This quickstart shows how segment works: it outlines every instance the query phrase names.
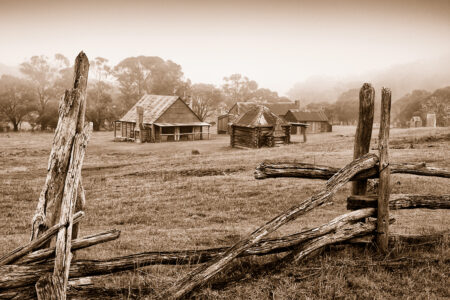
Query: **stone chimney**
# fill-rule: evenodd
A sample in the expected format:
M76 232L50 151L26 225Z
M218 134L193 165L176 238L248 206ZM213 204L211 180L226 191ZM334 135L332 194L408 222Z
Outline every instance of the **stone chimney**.
M295 102L296 108L300 110L301 108L301 104L300 100L295 100Z
M136 130L140 130L142 127L143 120L143 116L144 110L142 106L137 106L136 109Z

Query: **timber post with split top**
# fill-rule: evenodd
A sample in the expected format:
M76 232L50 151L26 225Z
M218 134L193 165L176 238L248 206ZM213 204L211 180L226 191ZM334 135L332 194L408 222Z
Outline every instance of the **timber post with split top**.
M388 152L389 146L390 116L391 104L391 91L386 88L382 88L381 111L379 137L379 144L378 142L379 150L379 183L377 211L377 244L380 251L385 254L388 252L389 224L389 207L390 185L390 177L389 154Z
M354 159L357 159L363 155L369 152L372 132L374 113L374 104L375 92L373 87L368 83L364 83L360 90L359 95L359 113L357 127L355 136L354 147ZM362 181L352 182L352 195L364 195L366 192L367 180L360 180Z

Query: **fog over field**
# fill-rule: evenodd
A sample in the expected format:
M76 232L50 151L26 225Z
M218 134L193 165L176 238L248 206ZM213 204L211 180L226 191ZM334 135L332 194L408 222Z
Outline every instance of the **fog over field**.
M378 85L390 85L394 91L394 100L414 88L435 89L448 84L450 45L450 2L445 0L419 1L362 1L350 0L337 2L331 1L200 1L75 1L29 0L19 1L5 0L0 2L0 35L2 45L0 63L13 68L33 55L51 55L59 53L72 58L82 49L92 58L99 56L107 58L114 65L129 56L148 55L169 59L181 65L185 76L195 83L202 82L220 85L223 77L235 73L243 74L262 86L293 98L301 97L307 102L316 100L325 101L336 100L332 93L365 81L372 81ZM10 71L0 65L0 73Z

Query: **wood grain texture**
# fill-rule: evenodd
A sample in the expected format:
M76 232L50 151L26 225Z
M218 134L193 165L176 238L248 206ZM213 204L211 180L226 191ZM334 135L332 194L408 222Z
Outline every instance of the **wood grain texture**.
M11 264L15 262L32 251L38 248L45 243L50 239L58 232L60 228L67 225L67 223L60 223L50 228L40 236L36 239L30 241L27 245L21 246L8 253L4 255L0 258L0 266L8 264ZM79 212L73 216L73 223L78 223L84 216L84 212Z
M429 209L450 209L450 194L438 195L434 195L426 194L428 195L412 194L391 194L389 201L389 209L393 210L404 209L424 208ZM376 195L356 195L347 197L347 209L352 210L372 207L373 208L377 208L378 196Z
M388 250L389 224L389 207L390 185L389 147L390 120L391 106L391 91L386 88L382 88L381 113L379 135L379 181L377 209L377 242L378 248L382 253L387 254Z
M38 238L45 230L55 224L58 216L61 201L63 193L63 189L68 168L72 145L76 132L85 124L79 123L81 113L84 121L84 115L86 96L86 87L89 65L89 60L82 51L77 57L75 61L73 87L70 91L66 89L64 97L61 100L59 106L59 117L57 126L48 163L47 174L43 189L40 194L35 214L32 221L31 240Z
M378 161L377 155L372 154L367 154L352 162L335 174L327 183L324 190L305 200L279 215L252 233L229 249L224 253L218 256L210 262L194 270L170 288L164 296L166 298L178 299L185 296L194 289L206 283L214 276L230 264L230 262L270 233L277 229L281 226L295 219L299 216L328 201L335 192L357 173L373 167Z
M114 240L119 238L120 234L120 230L108 230L110 231L103 232L96 234L73 240L72 239L71 248L72 252L99 244ZM55 253L55 247L50 247L52 248L41 249L37 251L29 253L18 261L17 264L27 264L44 260L54 257ZM74 225L75 223L75 215L74 217Z
M372 132L374 113L374 105L375 91L373 87L368 83L364 83L360 90L359 95L359 114L354 144L354 153L353 158L356 159L369 152L370 147L370 143ZM352 183L352 194L357 195L364 195L366 192L367 184L367 180L361 180Z
M306 178L315 179L321 179L328 180L340 169L327 166L304 163L279 161L264 161L255 170L254 175L256 179L260 179L284 177ZM390 164L391 174L412 174L422 176L428 176L450 178L450 171L440 168L428 167L424 162L414 164L408 163L396 164L394 163ZM379 178L379 169L378 165L370 169L360 172L350 179L352 181L366 179Z
M56 283L53 288L47 287L37 290L38 298L47 299L52 299L52 297L59 297L55 299L65 300L66 291L69 273L71 259L72 259L71 247L73 220L73 210L77 195L77 191L87 144L91 133L91 124L86 124L82 132L76 134L74 141L70 163L65 183L61 207L60 219L60 223L66 223L69 225L60 228L57 235L55 250L55 261L52 280L48 277L42 279L42 285ZM40 294L41 291L46 294ZM62 286L58 283L62 282ZM62 288L64 290L58 290Z

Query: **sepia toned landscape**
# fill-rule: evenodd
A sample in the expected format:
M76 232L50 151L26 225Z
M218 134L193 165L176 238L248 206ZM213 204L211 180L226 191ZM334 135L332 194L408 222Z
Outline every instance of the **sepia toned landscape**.
M89 144L82 173L86 196L86 217L81 226L82 235L88 235L114 228L121 231L120 239L77 252L77 259L100 259L148 251L194 250L229 246L279 213L311 195L324 184L321 180L286 178L256 180L253 174L257 165L266 159L302 162L340 167L351 161L355 127L343 126L331 133L310 135L307 143L303 143L300 135L294 137L292 145L254 150L231 149L228 144L229 136L215 136L209 141L149 144L114 143L110 132L94 133ZM420 298L449 296L447 287L449 248L448 240L434 244L396 246L386 257L370 254L373 250L362 246L349 248L333 247L304 262L277 267L283 254L266 257L239 259L227 273L220 276L207 288L193 295L210 299L247 298L254 299L331 298L335 297L376 298L407 297ZM1 211L2 254L27 242L29 238L30 221L45 178L47 161L53 134L31 133L1 134ZM425 162L432 167L449 168L449 146L450 132L448 128L393 129L391 133L391 156L394 162ZM195 266L152 266L126 273L94 279L96 286L113 288L117 298L157 298L165 289L191 269ZM433 234L450 227L448 212L444 210L415 209L390 212L397 221L390 227L394 233L411 234ZM282 236L320 225L346 212L346 196L351 191L348 185L334 197L332 202L281 228L272 236ZM450 194L448 178L421 177L413 175L392 175L392 193L433 194ZM196 149L199 155L191 154Z
M269 299L450 299L449 278L450 268L450 2L445 0L378 0L318 0L243 0L239 1L119 0L2 0L0 10L0 299L16 300L117 299Z

